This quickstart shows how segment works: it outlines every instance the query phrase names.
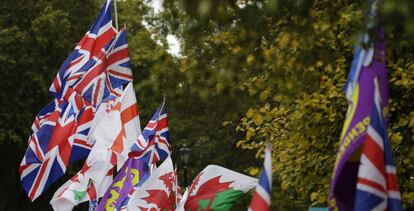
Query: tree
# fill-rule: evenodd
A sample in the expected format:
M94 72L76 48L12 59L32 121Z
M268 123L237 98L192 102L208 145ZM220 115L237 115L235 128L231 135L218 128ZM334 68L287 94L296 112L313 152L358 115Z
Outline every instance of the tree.
M163 5L167 8L164 18L175 33L182 38L184 47L183 54L185 63L189 65L188 72L189 78L208 78L210 83L236 94L240 89L251 96L244 102L236 98L232 99L234 104L245 103L251 108L245 110L245 115L237 125L231 124L245 136L236 144L241 148L256 152L256 157L261 158L265 141L273 142L276 187L273 193L280 209L304 208L312 204L326 205L326 199L347 104L342 91L351 62L353 47L358 33L363 29L363 13L367 5L359 1L287 1L283 0L267 1L208 1L182 1L178 3L167 2ZM412 172L413 165L412 148L412 103L410 102L412 57L411 53L413 40L407 36L413 28L411 18L413 9L408 1L404 1L399 5L388 1L380 8L387 37L387 62L390 75L391 102L390 113L390 137L393 145L394 159L398 169L400 187L405 208L412 208L413 196L413 179L407 172ZM252 174L258 173L258 168L250 168ZM215 89L210 89L209 93L221 93ZM395 21L394 15L398 15L399 20ZM231 118L233 124L238 121Z
M361 1L353 1L225 0L221 1L203 0L164 1L164 12L153 14L146 1L138 0L117 1L120 26L127 24L127 35L142 123L144 126L166 94L173 156L179 167L178 152L184 141L192 148L189 176L190 180L208 164L213 163L238 171L258 175L264 144L268 140L273 143L274 177L273 210L305 209L311 204L325 204L337 146L346 108L346 103L342 90L351 61L356 36L363 28L363 12L366 5ZM1 160L1 175L11 175L0 179L1 189L8 193L0 196L0 210L50 209L49 200L56 189L81 167L76 165L69 168L66 177L62 178L34 203L29 202L22 189L17 168L27 146L26 142L34 116L51 99L46 92L60 65L96 17L102 2L97 0L81 1L70 0L63 4L59 1L13 1L7 0L0 3L0 54L1 76L0 148L5 149ZM405 208L412 209L414 198L414 183L412 177L414 166L414 148L411 140L414 134L414 114L410 94L413 89L413 39L410 35L414 30L412 2L407 0L397 2L386 1L380 9L387 38L387 61L390 74L390 137L393 143L394 159L398 169L399 181ZM182 46L181 57L168 55L166 37L169 33L179 36ZM247 208L250 196L246 195L235 208Z

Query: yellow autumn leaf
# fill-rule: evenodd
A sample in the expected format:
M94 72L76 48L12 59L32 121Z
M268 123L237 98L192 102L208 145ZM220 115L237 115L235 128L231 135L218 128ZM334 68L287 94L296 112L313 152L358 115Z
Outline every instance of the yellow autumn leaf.
M248 130L246 134L246 141L249 141L253 135L252 131L251 133L250 130Z
M317 201L319 197L319 193L316 192L312 192L310 197L312 202L313 202Z
M257 176L259 174L260 170L260 169L256 167L252 167L251 169L250 167L249 174L252 176Z
M252 118L254 116L255 112L255 110L251 108L249 108L246 114L247 119L248 118Z
M228 126L228 125L232 124L232 121L225 121L221 124L224 126Z
M254 117L253 121L255 125L259 126L260 125L263 123L263 118L261 114L257 113L254 115Z
M396 144L400 144L403 138L402 137L400 133L401 132L396 132L398 133L393 133L391 136L391 141Z
M240 140L236 143L236 147L239 147L245 143L245 140Z
M289 186L287 182L283 180L281 183L281 188L282 190L286 190L288 187Z
M253 54L249 54L246 59L247 64L250 65L254 62L255 58L255 57Z

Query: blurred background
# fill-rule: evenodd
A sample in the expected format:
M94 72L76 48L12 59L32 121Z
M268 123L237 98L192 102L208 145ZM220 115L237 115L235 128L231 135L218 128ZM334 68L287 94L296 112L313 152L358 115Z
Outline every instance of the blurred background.
M367 6L364 1L342 0L178 0L122 0L117 1L119 25L126 25L129 49L134 77L134 87L140 107L141 127L145 125L166 94L170 134L174 160L178 167L180 184L184 184L183 165L180 159L180 151L184 144L190 149L187 175L189 182L208 164L217 164L255 177L259 175L262 164L264 143L269 140L273 145L273 183L272 210L305 210L311 206L326 206L328 190L347 104L342 90L352 61L353 47L359 32L364 30L363 16ZM57 188L81 168L82 163L70 166L64 176L34 202L30 202L21 185L18 167L26 149L31 125L35 116L52 98L47 91L61 64L98 15L103 0L1 0L0 8L0 210L52 210L49 202ZM400 189L405 210L414 209L414 85L414 5L411 0L384 1L380 9L381 21L386 33L387 59L390 85L389 133L398 172ZM246 194L233 210L247 209L251 197ZM74 209L87 211L87 203Z

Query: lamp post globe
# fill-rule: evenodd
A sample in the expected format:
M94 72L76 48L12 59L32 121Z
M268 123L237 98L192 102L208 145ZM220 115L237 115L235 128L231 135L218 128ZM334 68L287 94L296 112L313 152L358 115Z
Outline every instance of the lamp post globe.
M184 143L180 149L180 151L179 149L181 161L183 165L184 175L184 186L186 187L188 186L187 177L187 167L190 154L191 150L192 149L188 148L186 144Z

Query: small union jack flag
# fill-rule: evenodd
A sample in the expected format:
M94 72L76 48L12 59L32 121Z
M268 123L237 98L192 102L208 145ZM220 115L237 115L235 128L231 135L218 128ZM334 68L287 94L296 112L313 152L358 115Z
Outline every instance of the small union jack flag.
M269 211L270 209L271 196L272 184L272 172L271 149L271 145L267 143L265 150L265 157L264 166L258 183L250 205L248 209L250 211Z
M383 114L384 108L381 97L377 78L375 81L375 90L373 110L371 117L371 121L367 128L367 132L360 161L357 181L355 205L355 210L386 210L393 211L402 210L401 201L397 178L396 169L393 163L391 147L388 139L386 122Z
M145 162L149 164L153 164L160 160L164 159L171 154L171 148L169 140L168 124L165 97L163 102L160 106L156 111L140 135L135 143L131 146L131 151L136 151L140 152L140 156Z

